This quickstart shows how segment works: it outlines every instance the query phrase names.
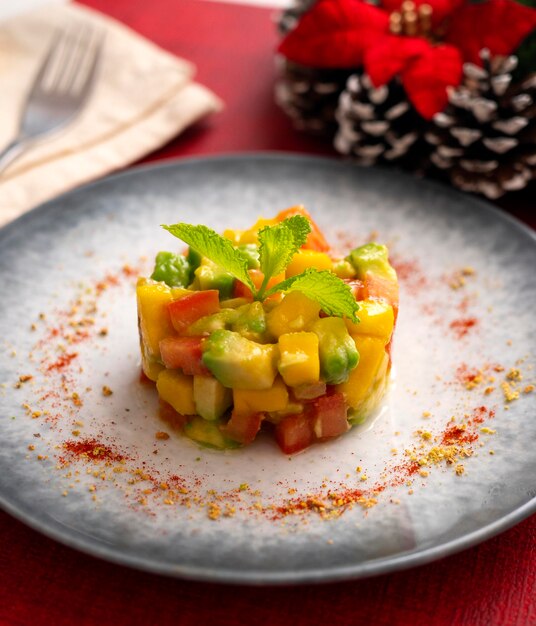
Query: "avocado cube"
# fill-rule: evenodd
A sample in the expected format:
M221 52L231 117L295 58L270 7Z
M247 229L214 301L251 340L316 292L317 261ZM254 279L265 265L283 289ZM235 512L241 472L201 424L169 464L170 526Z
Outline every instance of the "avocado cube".
M388 248L384 245L373 243L369 243L362 246L358 247L351 251L346 260L350 262L356 272L358 279L363 280L367 271L382 274L396 281L396 273L389 263L388 256Z
M246 338L253 340L259 340L266 330L266 318L263 306L260 302L254 302L235 309L238 316L231 326L231 330L239 333Z
M195 280L200 290L206 290L217 289L220 295L220 299L224 299L232 297L235 279L232 275L207 259L203 258L200 266L195 271Z
M184 426L184 434L189 438L204 446L219 449L236 448L240 445L226 437L219 428L222 424L218 421L207 421L199 416L195 416Z
M327 317L318 320L312 327L313 332L317 334L319 343L320 371L322 379L329 384L339 384L347 381L350 373L357 365L359 361L359 354L354 340L350 335L343 319L332 317Z
M276 361L278 352L276 345L270 344L262 345L249 340L235 332L227 330L217 330L206 339L203 345L203 362L219 382L226 387L244 389L267 389L271 387L277 373Z
M213 421L221 417L232 404L232 394L231 390L225 387L217 380L211 376L207 376L195 375L193 379L193 396L197 414L198 414L206 420Z
M214 332L214 331L226 328L238 319L239 315L237 311L233 309L223 309L216 313L205 316L196 321L187 328L186 334L190 336L201 336L208 335Z
M187 259L182 255L166 251L162 251L157 254L155 261L155 266L151 278L156 281L164 282L171 287L187 287L190 282L190 266Z

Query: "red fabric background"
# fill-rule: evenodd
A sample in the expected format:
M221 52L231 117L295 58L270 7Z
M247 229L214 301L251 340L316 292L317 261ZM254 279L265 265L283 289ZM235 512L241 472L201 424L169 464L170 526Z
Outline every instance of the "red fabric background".
M277 625L369 624L373 626L414 625L521 626L536 625L536 516L484 544L429 565L366 580L318 586L275 588L228 587L169 579L116 566L79 553L41 536L0 511L0 626L173 625ZM277 40L270 10L194 0L84 0L86 4L114 16L163 47L198 64L198 79L219 94L226 103L226 110L185 133L147 160L247 150L280 150L333 155L332 149L321 142L292 132L288 121L273 103L272 93L274 74L273 53ZM499 204L535 226L534 189L511 195Z

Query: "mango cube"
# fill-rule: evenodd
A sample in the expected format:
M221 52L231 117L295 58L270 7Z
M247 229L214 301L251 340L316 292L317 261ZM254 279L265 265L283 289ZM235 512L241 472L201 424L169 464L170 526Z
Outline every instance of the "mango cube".
M288 391L282 379L277 376L271 388L261 390L241 389L233 389L233 399L235 412L239 414L247 414L261 412L268 412L284 410L288 404Z
M357 315L361 321L356 324L345 318L345 322L349 332L352 336L359 335L373 336L382 339L385 345L389 342L394 328L394 318L393 307L388 303L384 301L370 300L359 301L359 310Z
M349 407L356 408L366 399L371 389L375 382L381 366L386 357L385 346L383 339L376 337L355 335L354 338L357 349L360 355L360 359L356 368L352 370L347 381L335 386L336 391L344 394Z
M163 283L142 280L138 281L136 292L137 296L138 315L140 334L140 339L145 345L150 354L159 356L159 342L166 337L174 333L166 306L174 299L172 289Z
M271 226L276 223L276 219L259 218L255 224L249 229L245 230L227 229L223 232L223 236L231 241L236 246L253 243L257 243L258 239L258 231L267 226Z
M169 404L179 413L183 415L192 415L196 414L196 408L194 400L193 383L193 377L185 375L177 370L169 370L165 369L159 374L156 383L156 385L160 398Z
M297 252L286 269L286 278L300 274L308 268L314 268L318 270L332 270L333 266L333 261L327 254L313 250L303 249Z
M320 308L319 304L311 300L301 293L296 291L288 293L283 300L268 313L266 317L267 329L275 338L279 338L283 334L291 332L299 332L304 330L318 319Z
M148 378L154 382L156 381L161 371L165 369L163 365L157 360L155 356L148 352L147 348L145 344L142 339L140 342L140 346L142 361L142 368L143 372Z
M285 333L279 337L280 360L278 368L281 375L285 383L289 386L294 387L299 385L315 383L319 381L320 372L319 349L319 340L317 334L312 332Z

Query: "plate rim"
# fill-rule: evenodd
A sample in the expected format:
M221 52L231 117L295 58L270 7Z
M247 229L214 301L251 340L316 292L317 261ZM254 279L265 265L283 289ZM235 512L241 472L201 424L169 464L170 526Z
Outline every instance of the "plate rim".
M143 557L137 557L119 549L110 547L106 542L88 538L74 529L63 525L53 518L47 523L9 502L0 494L0 507L7 513L33 530L69 548L77 550L89 556L98 558L115 564L150 573L199 582L208 582L234 585L238 584L250 586L276 586L331 583L355 580L401 571L433 562L476 546L508 530L536 513L536 497L492 523L459 538L416 552L404 552L394 556L374 560L354 565L323 569L268 572L261 570L240 571L217 568L200 567L169 564Z
M334 582L364 578L402 570L432 562L477 545L509 529L536 513L536 496L517 508L489 524L455 539L430 547L350 565L306 570L277 571L271 572L250 569L243 571L166 563L143 556L139 557L93 537L89 539L75 529L67 527L48 515L39 515L17 499L10 499L0 492L0 506L5 512L34 530L68 547L113 563L152 573L203 582L256 585L279 585ZM246 160L304 162L314 163L351 170L359 166L334 157L277 151L246 151L172 158L128 168L68 191L32 209L0 228L0 243L14 230L25 227L25 222L50 209L59 201L107 184L151 171L210 163ZM438 181L418 178L407 173L385 167L365 168L360 169L388 171L390 175L411 180L464 200L484 210L492 213L495 218L527 237L532 245L536 244L536 232L522 221L483 199L468 195Z
M433 179L423 178L409 172L386 166L363 166L332 156L314 155L298 152L275 151L242 151L181 157L173 157L133 166L113 172L109 175L89 182L66 191L32 208L0 228L0 239L11 231L13 227L18 226L38 213L42 212L68 196L86 192L109 182L129 177L152 170L169 169L184 165L194 165L198 163L240 160L272 160L305 161L321 163L350 170L356 168L362 171L382 171L387 172L394 177L411 180L420 184L441 190L456 198L461 198L483 209L491 212L502 221L509 224L536 242L536 230L532 228L513 215L494 205L486 199L471 195L444 183Z

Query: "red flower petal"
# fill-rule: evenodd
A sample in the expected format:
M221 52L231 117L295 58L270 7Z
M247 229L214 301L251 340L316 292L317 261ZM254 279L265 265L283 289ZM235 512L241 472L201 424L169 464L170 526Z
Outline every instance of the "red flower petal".
M367 47L388 33L389 15L381 9L357 0L319 0L302 18L296 28L289 33L279 46L279 52L292 61L305 65L316 67L353 68L362 64L363 55Z
M389 35L380 39L375 45L371 45L364 55L364 67L371 79L374 85L377 87L390 81L395 75L400 74L405 67L413 60L417 59L431 47L429 42L422 38Z
M413 0L417 7L422 4L426 4L431 6L433 10L432 17L432 24L435 26L439 25L443 20L464 4L465 0ZM403 0L382 0L382 7L388 12L400 11Z
M515 51L524 39L536 26L536 10L520 4L512 0L490 0L486 2L466 5L457 12L453 17L445 40L460 49L464 60L480 65L482 64L479 53L482 48L488 48L493 55L508 55Z
M447 93L447 87L459 85L462 75L462 59L459 51L454 47L447 45L442 45L435 47L431 47L417 59L411 62L402 73L402 82L409 99L421 116L430 120L434 114L444 109L448 102Z

